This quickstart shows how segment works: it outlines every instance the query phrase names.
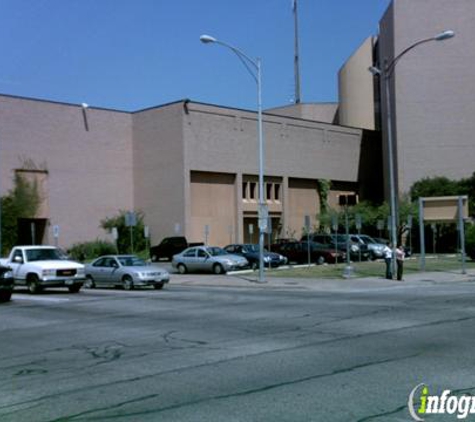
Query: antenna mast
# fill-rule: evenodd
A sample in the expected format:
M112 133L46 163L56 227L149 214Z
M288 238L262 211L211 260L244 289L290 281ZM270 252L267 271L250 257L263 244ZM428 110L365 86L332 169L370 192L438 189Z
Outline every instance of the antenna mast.
M299 54L298 31L298 21L297 4L297 0L292 0L292 6L294 17L294 66L295 88L295 104L299 104L301 102L300 83L299 58Z

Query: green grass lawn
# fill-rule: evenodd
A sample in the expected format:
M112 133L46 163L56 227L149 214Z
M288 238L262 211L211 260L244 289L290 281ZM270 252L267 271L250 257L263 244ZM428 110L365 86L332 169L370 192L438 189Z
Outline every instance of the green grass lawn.
M342 279L346 263L340 263L336 265L332 264L316 266L274 270L268 272L269 276L281 277L337 279ZM460 257L453 255L427 255L426 260L425 271L429 272L436 271L456 271L461 270L462 266ZM357 262L351 263L354 277L385 277L385 264L383 260L377 261L373 261ZM419 256L405 259L404 268L404 273L407 274L420 271L420 267ZM475 262L467 258L466 265L466 269L475 269Z

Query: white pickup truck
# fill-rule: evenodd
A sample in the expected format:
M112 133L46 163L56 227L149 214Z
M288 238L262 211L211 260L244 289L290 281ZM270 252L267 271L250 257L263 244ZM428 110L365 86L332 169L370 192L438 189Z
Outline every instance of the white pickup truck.
M58 248L51 246L17 246L12 249L8 258L0 260L0 264L4 265L11 268L16 285L25 285L31 293L39 293L43 288L50 287L68 287L70 292L75 293L79 292L85 280L85 270L83 265L68 259Z

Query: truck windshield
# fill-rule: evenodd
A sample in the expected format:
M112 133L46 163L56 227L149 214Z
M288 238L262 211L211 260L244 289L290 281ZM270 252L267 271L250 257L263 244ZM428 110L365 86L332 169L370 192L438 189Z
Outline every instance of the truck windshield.
M58 251L58 250L53 248L49 249L45 249L30 249L26 251L27 261L32 261L55 260L63 260L65 256Z

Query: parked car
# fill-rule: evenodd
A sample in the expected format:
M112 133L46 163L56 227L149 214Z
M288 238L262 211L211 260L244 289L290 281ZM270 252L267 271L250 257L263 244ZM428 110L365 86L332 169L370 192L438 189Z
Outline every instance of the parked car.
M120 286L127 290L140 286L152 286L156 289L162 289L165 283L168 283L170 277L167 271L157 266L147 264L146 262L134 255L106 255L96 259L85 267L86 277L85 287L92 288L99 286Z
M351 234L350 237L352 241L363 245L367 245L368 251L369 249L371 259L378 259L384 257L384 249L387 243L382 243L378 242L373 238L367 235L361 234Z
M13 273L9 267L4 266L0 266L0 302L5 302L9 301L12 295L13 290L14 286L14 280Z
M269 248L271 252L281 253L281 250L283 246L289 243L297 243L298 241L297 239L293 238L277 238L270 246Z
M243 257L238 255L230 254L220 247L200 246L189 248L180 253L173 256L172 262L172 266L177 269L179 273L184 274L188 272L212 272L216 274L222 274L234 270L246 269L250 263Z
M187 238L180 236L175 237L168 237L163 239L160 244L150 247L150 257L153 262L159 261L160 259L164 258L171 262L173 256L181 252L189 247L196 246L200 246L204 243L188 243Z
M343 262L346 258L346 253L341 251L336 250L331 245L327 245L316 242L297 242L293 242L282 245L281 253L287 257L289 262L295 262L299 264L308 263L309 261L309 251L310 253L310 262L318 264Z
M312 233L309 235L304 235L301 240L305 241L309 239L314 242L331 245L334 248L342 252L346 253L347 249L347 238L345 234L334 234L316 233ZM362 245L349 239L349 245L350 259L354 261L361 259L365 260L369 259L370 255L367 245Z
M85 272L84 265L78 263L67 258L62 250L53 246L30 246L17 246L13 247L8 258L0 260L0 264L8 267L12 269L15 284L26 286L31 294L35 294L40 292L44 289L50 287L67 287L71 293L75 293L79 292L85 280Z
M257 269L259 266L259 245L255 244L231 244L224 248L228 253L240 255L246 258L250 265L252 269ZM276 267L287 264L287 258L281 254L273 252L269 252L264 249L263 258L263 262L265 266L269 267Z

